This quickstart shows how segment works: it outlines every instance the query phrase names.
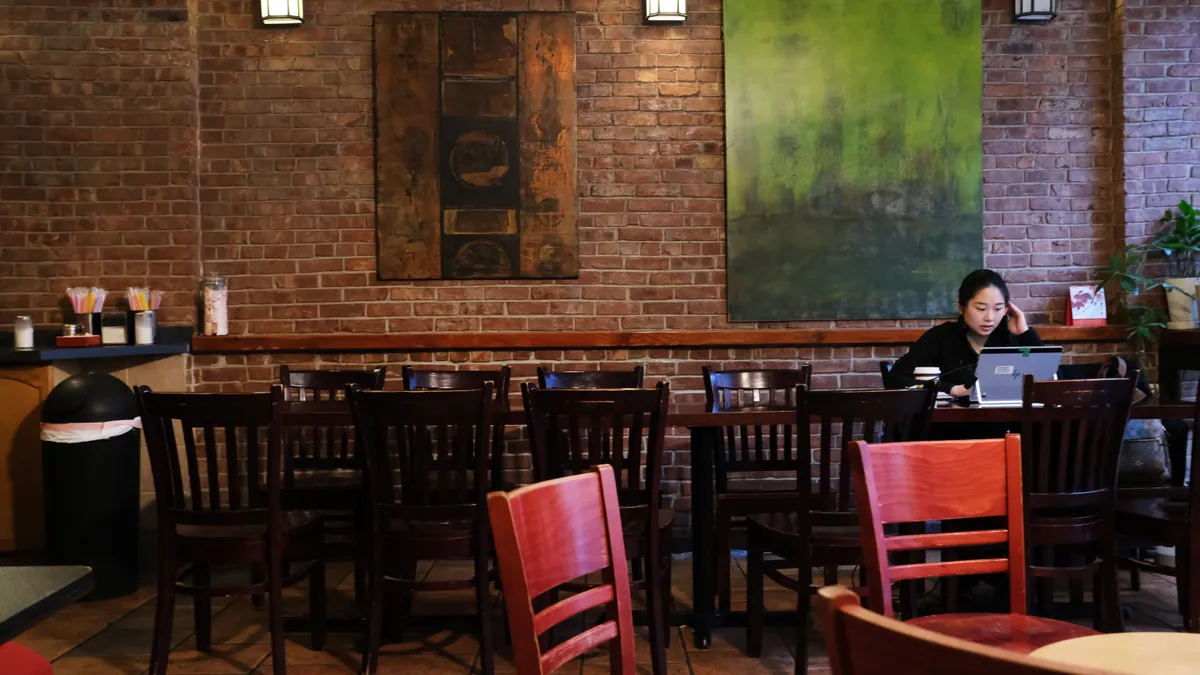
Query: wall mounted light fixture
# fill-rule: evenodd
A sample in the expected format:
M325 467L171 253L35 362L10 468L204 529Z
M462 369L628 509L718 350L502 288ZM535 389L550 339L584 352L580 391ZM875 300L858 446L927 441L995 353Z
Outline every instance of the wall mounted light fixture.
M263 24L267 26L283 26L298 25L303 23L303 0L261 0L261 11Z
M645 0L645 20L649 23L680 23L686 21L686 0Z
M1054 19L1058 13L1059 0L1015 0L1014 17L1016 21L1046 21Z

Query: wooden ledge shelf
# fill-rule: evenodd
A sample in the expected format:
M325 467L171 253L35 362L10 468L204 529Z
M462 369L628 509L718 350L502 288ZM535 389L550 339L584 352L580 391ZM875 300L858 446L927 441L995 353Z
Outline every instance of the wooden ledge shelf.
M193 337L191 351L195 354L248 353L324 353L576 349L633 349L888 346L911 344L926 328L882 328L874 329L743 330L590 332L523 332L287 335L200 336ZM1050 326L1037 329L1047 343L1118 342L1124 340L1124 330L1119 326L1087 327Z

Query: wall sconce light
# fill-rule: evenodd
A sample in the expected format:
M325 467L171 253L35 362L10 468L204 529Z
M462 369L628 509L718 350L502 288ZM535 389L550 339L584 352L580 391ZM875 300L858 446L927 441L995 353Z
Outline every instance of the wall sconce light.
M303 0L261 0L262 23L267 26L283 26L298 25L303 23Z
M1014 17L1016 21L1048 21L1054 19L1058 13L1058 0L1015 0L1015 13Z
M650 23L683 23L686 19L686 0L645 0L645 22Z

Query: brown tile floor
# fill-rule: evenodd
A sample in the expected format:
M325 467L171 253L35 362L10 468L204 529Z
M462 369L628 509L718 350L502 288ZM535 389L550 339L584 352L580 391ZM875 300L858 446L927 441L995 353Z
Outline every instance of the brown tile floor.
M56 675L141 675L148 665L154 607L153 592L148 586L130 597L93 603L77 603L23 634L18 640L53 661ZM272 672L265 612L251 607L248 598L214 600L213 649L208 654L195 651L190 601L182 599L176 611L172 656L168 672L174 675L240 675ZM745 629L718 629L710 649L702 650L693 647L691 629L687 627L672 630L668 660L671 674L704 673L793 673L794 644L791 630L767 628L762 657L752 660L743 655ZM478 645L470 631L445 631L408 636L409 642L385 646L380 662L380 674L468 673L478 668ZM1126 630L1153 631L1181 630L1173 579L1145 573L1140 593L1129 591L1127 577L1123 578L1122 599L1133 611ZM312 651L305 633L289 635L286 653L288 672L297 675L350 675L357 672L360 659L352 635L331 635L325 652ZM414 612L466 614L474 607L470 592L421 594L414 605ZM332 565L329 570L330 614L351 615L351 584L347 565ZM690 561L675 561L674 592L681 609L690 606ZM564 673L594 675L607 672L607 657L598 652L559 670ZM812 638L810 674L828 673L821 636L815 630ZM792 595L780 587L767 585L767 609L787 609L795 606ZM432 577L459 575L467 569L458 563L440 563L423 568ZM285 601L289 614L302 614L306 607L304 588L289 591ZM739 560L735 570L735 609L744 608L744 574ZM648 644L642 631L638 641L638 660L645 672L650 673ZM496 669L501 674L515 671L508 653L502 646Z

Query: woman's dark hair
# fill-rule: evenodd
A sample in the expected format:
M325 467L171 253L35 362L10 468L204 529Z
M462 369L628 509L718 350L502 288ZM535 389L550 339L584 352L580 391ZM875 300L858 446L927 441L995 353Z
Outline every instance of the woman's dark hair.
M1009 291L1002 277L994 271L986 269L979 269L969 274L963 279L958 292L958 302L960 306L966 306L980 291L989 287L994 287L1001 292L1006 303L1010 300Z

